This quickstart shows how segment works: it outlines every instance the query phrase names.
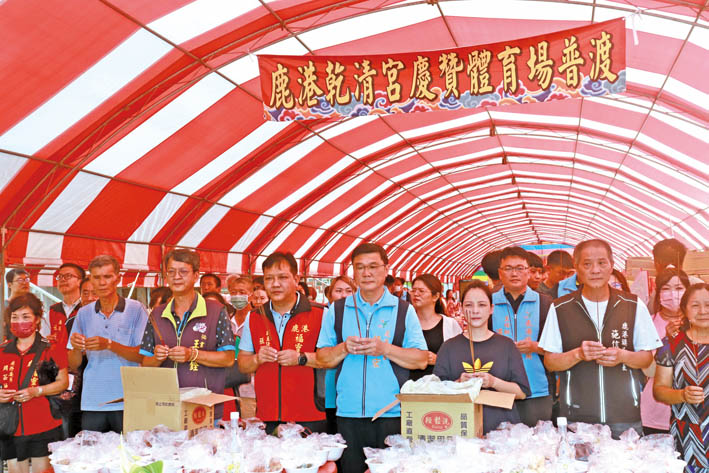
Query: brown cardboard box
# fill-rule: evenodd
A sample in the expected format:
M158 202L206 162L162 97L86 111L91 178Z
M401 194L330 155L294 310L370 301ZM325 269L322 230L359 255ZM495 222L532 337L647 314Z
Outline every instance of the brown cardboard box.
M187 430L193 433L202 428L214 426L214 405L237 398L221 394L213 393L181 401L176 369L166 368L130 367L121 367L121 373L124 395L124 431L143 430L149 430L157 425L162 424L175 431Z
M481 390L474 403L468 394L443 395L437 394L400 394L396 396L401 402L401 434L409 440L422 440L429 441L450 439L455 436L466 437L481 437L483 426L483 405L512 409L515 394L485 390Z

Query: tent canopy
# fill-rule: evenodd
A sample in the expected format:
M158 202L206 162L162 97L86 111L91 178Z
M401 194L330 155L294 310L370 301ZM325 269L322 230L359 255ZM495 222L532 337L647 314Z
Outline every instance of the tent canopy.
M86 264L97 253L115 254L129 270L157 271L164 251L174 245L200 249L203 269L218 272L258 272L263 256L280 249L293 252L307 274L331 275L346 271L349 252L363 240L378 241L388 249L392 269L404 277L428 271L447 279L473 273L485 252L512 244L575 243L591 237L603 237L613 245L618 265L631 256L648 255L655 241L675 236L691 249L709 248L709 51L709 3L704 0L494 0L490 1L318 0L88 0L0 0L0 77L3 112L0 116L0 215L5 263L45 266L70 261ZM441 112L359 117L341 121L264 122L256 54L334 55L420 51L489 43L551 32L626 16L627 91L617 95L542 103Z

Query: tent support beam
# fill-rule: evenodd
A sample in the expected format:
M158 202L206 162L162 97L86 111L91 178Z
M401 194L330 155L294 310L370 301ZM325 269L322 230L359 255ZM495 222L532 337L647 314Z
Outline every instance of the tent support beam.
M5 310L5 271L6 267L5 262L5 244L7 229L6 227L2 227L2 229L0 230L2 242L2 246L0 246L0 274L2 277L2 281L0 281L0 314L4 314ZM4 316L0 322L0 340L4 340L5 336L5 329Z

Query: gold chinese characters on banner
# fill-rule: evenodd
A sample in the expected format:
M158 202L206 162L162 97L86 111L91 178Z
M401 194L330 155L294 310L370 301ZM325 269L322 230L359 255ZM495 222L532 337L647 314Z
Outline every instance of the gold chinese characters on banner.
M259 56L260 80L265 111L268 119L280 121L315 118L338 119L360 115L403 113L541 102L624 92L625 88L625 26L623 18L534 37L485 45L412 53L357 56Z

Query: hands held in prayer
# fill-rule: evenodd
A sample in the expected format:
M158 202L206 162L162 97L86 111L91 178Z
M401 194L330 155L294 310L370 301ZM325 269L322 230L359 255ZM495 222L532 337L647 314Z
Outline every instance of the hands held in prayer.
M624 362L624 355L626 350L616 347L610 347L606 348L602 343L595 341L583 341L581 346L578 350L578 355L581 360L586 361L595 361L597 364L608 367L612 367Z

